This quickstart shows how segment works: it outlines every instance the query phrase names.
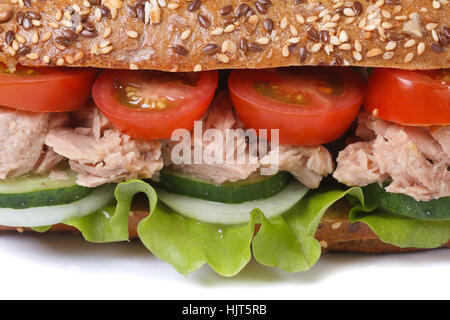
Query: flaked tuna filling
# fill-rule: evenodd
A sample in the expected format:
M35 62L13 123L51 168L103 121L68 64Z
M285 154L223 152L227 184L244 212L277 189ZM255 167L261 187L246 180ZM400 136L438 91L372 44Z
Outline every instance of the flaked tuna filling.
M75 113L72 118L76 128L64 127L54 128L49 131L45 139L45 144L55 152L65 158L69 159L69 164L72 170L78 173L77 178L77 183L82 186L93 187L110 182L119 182L135 178L152 178L155 173L162 169L161 142L134 139L127 135L121 133L110 125L104 116L94 106Z
M331 154L324 146L302 147L281 145L278 150L272 150L265 154L257 153L258 148L253 148L244 134L236 135L234 141L225 140L228 129L245 129L245 127L235 114L228 96L224 94L218 96L216 101L202 120L202 129L215 129L220 131L224 140L220 141L203 137L194 138L191 142L191 164L173 165L174 156L173 149L176 143L172 142L165 143L163 150L165 165L171 165L182 171L218 184L246 179L254 174L275 174L279 171L288 171L299 181L310 188L318 188L323 178L333 172L334 166ZM194 146L197 139L201 139L203 149L218 150L222 158L221 164L194 164ZM226 157L230 157L230 153L223 150L223 146L233 142L231 156L235 158L228 164ZM237 163L238 155L244 156L245 164ZM182 157L183 153L178 155Z
M337 168L333 176L339 181L349 186L364 186L374 183L388 183L387 192L406 194L419 201L427 201L450 196L450 126L422 127L404 126L375 118L367 112L362 112L358 120L359 124L356 134L363 141L348 145L338 156Z
M68 117L64 114L35 113L23 111L19 111L6 108L0 108L0 179L13 178L30 172L39 173L48 172L64 159L55 153L49 148L45 146L45 139L49 131L53 128L68 124Z
M334 166L331 154L322 146L306 147L280 146L278 152L268 149L266 153L260 154L257 148L252 149L246 135L236 134L232 146L224 145L224 141L193 136L191 147L193 150L196 139L202 139L203 149L219 150L230 147L231 155L223 152L223 156L233 157L244 156L243 163L229 162L174 165L172 151L177 142L163 141L151 141L135 139L116 130L99 111L94 105L69 114L34 113L4 109L0 109L0 142L3 146L0 151L0 178L16 177L30 172L37 173L48 173L56 179L64 179L64 173L55 167L61 162L67 160L72 170L77 173L77 184L88 187L94 187L111 182L119 182L135 178L155 178L163 166L173 166L182 171L218 184L246 179L254 174L275 174L279 171L288 171L299 181L310 188L317 188L324 177L332 173ZM221 95L202 120L203 130L212 129L220 130L225 138L227 129L245 129L233 110L228 96Z

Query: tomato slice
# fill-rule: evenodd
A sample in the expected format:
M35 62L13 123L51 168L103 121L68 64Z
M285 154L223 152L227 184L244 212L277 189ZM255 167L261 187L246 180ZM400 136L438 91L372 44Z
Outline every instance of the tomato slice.
M283 68L259 70L234 70L229 77L229 87L234 106L240 118L247 127L255 129L279 129L279 138L281 144L297 145L302 146L324 144L338 139L350 126L355 119L362 103L364 95L364 80L354 71L348 68L337 68L302 67L298 68Z
M179 128L192 129L195 120L199 120L208 108L213 98L218 85L218 71L213 71L194 73L168 73L156 71L141 71L107 70L100 74L93 87L93 98L102 112L117 129L135 138L147 139L149 140L170 138L173 131Z
M16 72L11 73L4 65L0 64L0 105L23 110L38 112L60 112L76 110L82 108L90 97L92 85L95 79L97 73L97 69L78 68L74 69L54 68L30 68L18 66Z
M365 108L377 117L389 121L407 125L416 125L420 126L437 125L450 125L450 69L443 70L423 71L415 71L379 68L374 70L369 77L365 102Z

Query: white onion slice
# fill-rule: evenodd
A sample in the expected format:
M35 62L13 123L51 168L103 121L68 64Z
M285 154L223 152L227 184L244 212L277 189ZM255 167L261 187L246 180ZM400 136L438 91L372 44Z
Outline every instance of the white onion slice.
M95 189L92 193L80 200L69 204L21 209L0 208L0 225L12 227L33 227L46 226L60 223L72 218L85 216L98 210L110 203L114 196L114 185L105 185Z
M168 192L159 188L157 191L158 197L162 202L172 209L184 216L204 222L218 224L225 224L229 225L246 223L249 219L251 211L256 208L260 209L267 218L275 217L284 213L290 209L303 198L309 189L297 181L293 181L287 187L277 194L267 199L261 200L250 201L238 204L228 204L189 197Z

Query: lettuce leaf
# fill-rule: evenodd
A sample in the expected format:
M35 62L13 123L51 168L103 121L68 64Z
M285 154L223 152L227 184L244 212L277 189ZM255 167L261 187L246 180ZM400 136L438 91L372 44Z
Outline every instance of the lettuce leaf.
M307 271L319 260L321 253L321 245L314 237L323 216L330 206L350 193L357 197L362 197L361 189L355 188L346 192L338 191L312 191L295 206L282 216L276 218L271 221L266 220L261 212L262 223L260 230L253 239L253 252L255 259L264 265L279 268L288 272L294 272Z
M450 238L450 221L417 220L378 209L369 213L362 211L360 207L355 207L351 212L349 218L350 222L362 222L368 225L379 238L384 242L402 248L417 248L428 249L437 248L449 242Z
M147 183L140 180L132 180L117 185L115 192L117 203L85 217L70 220L65 223L80 230L87 241L99 243L104 242L127 241L129 237L128 230L128 217L133 197L139 193L144 193L149 200L150 210L149 215L138 224L138 234L144 245L157 257L169 263L179 272L186 275L207 264L219 274L225 276L233 276L240 272L250 261L253 253L255 260L266 266L279 268L288 272L308 271L319 259L322 251L320 244L314 237L323 216L330 206L347 196L354 206L349 215L349 221L366 223L379 237L382 241L399 247L436 248L448 242L450 238L450 221L419 220L399 215L377 208L372 201L367 202L362 189L356 187L345 191L337 189L319 190L311 191L296 205L283 215L272 219L267 219L259 209L255 208L250 214L249 222L243 225L229 226L210 224L183 217L158 201L156 191ZM36 228L43 233L48 227Z

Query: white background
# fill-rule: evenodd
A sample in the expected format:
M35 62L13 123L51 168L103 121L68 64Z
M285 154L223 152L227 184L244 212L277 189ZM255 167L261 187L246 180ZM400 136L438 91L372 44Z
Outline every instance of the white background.
M128 299L335 299L360 299L406 299L413 298L436 299L450 299L450 250L438 250L416 253L382 255L326 254L310 272L291 274L261 266L253 261L235 278L223 278L217 275L207 266L185 277L179 274L169 265L152 256L138 241L116 244L89 244L77 236L69 234L22 234L2 232L0 236L0 299L24 298L59 299L69 298Z

